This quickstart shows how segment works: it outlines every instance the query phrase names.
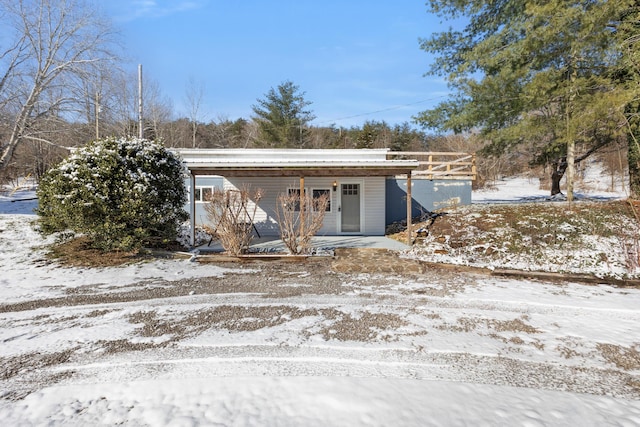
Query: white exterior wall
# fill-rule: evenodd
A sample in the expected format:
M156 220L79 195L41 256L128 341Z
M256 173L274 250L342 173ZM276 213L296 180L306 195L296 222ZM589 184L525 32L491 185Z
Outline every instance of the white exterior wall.
M340 183L361 183L361 234L367 235L384 235L385 229L385 177L380 177L305 177L304 183L306 191L310 192L315 189L329 189L331 197L331 210L326 212L322 229L316 234L321 235L341 235L339 224ZM259 188L263 190L263 197L259 203L255 218L256 227L262 236L275 236L279 235L276 212L277 198L279 194L286 193L289 188L299 188L300 182L299 177L260 177L248 178L224 178L224 190L238 189L248 186L252 192ZM333 192L333 184L335 180L338 184L338 190ZM248 210L252 213L254 205L252 203Z
M255 225L260 235L267 236L275 236L279 235L279 229L277 223L277 218L275 209L277 196L286 185L282 178L269 178L261 177L259 178L225 178L223 187L225 191L248 188L250 193L254 192L258 189L262 190L263 196L259 203L254 219ZM248 207L249 212L252 213L255 205L256 204L252 203Z
M365 178L363 192L365 201L364 208L364 215L363 234L368 235L385 235L385 214L386 192L386 178L383 176L377 176L375 177L369 177Z

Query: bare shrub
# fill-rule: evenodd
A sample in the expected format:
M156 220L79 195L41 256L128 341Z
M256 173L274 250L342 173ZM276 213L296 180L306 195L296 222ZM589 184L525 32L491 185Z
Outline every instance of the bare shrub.
M257 189L252 193L247 186L239 190L224 190L217 188L213 191L204 208L211 223L216 225L213 227L205 226L206 231L219 239L221 245L230 255L237 256L247 252L253 235L254 220L258 203L263 195L262 189Z
M315 198L306 193L301 199L299 193L291 192L289 193L282 193L278 196L276 212L280 229L280 237L291 254L295 255L298 254L308 253L311 247L311 239L318 232L322 226L329 200L329 195L323 194Z

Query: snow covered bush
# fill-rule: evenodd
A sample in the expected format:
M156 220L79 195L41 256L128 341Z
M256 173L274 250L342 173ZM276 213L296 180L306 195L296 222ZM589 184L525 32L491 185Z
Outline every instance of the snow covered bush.
M74 152L57 166L48 171L41 181L37 192L39 203L37 212L40 216L41 230L46 234L66 230L87 235L92 241L94 247L104 250L134 250L146 245L158 245L173 242L176 237L179 224L189 216L184 210L187 197L181 160L160 143L136 138L124 139L109 138L90 143Z

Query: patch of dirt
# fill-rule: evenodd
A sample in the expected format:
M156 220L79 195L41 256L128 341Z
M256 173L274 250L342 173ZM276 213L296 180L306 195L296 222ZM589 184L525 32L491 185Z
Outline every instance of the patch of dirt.
M487 321L487 325L491 328L498 332L520 332L530 334L540 333L541 331L534 327L530 325L525 323L522 319L516 317L516 319L505 321L493 319Z
M625 347L617 345L602 343L598 343L596 347L601 353L607 362L614 364L618 368L626 370L635 370L640 369L640 353L637 347Z
M15 401L23 399L30 394L46 386L50 386L73 376L74 372L71 370L63 372L52 372L48 368L66 363L73 355L77 349L73 348L54 353L43 353L35 352L22 354L11 357L0 357L0 380L3 384L0 388L0 399L4 400Z
M171 342L167 341L156 343L134 343L126 339L120 339L118 340L100 340L95 343L100 347L103 348L106 354L113 354L125 352L140 351L156 348L162 348L167 346Z
M139 335L145 337L158 337L168 335L172 335L183 336L185 332L185 327L178 322L169 320L158 319L156 311L144 311L131 314L128 319L130 323L143 325L138 331Z
M186 317L181 324L190 328L191 333L197 333L210 328L225 329L235 332L246 332L255 331L264 328L277 326L292 320L310 316L316 316L319 312L314 309L300 309L296 307L283 305L273 306L239 306L223 305L207 310L203 310Z
M461 317L457 319L456 324L444 323L437 328L444 330L450 330L454 332L470 332L475 330L479 327L485 326L484 327L495 332L491 333L490 336L497 336L497 333L504 332L517 332L529 334L541 333L538 329L524 322L520 317L512 320L503 320L467 317Z
M5 304L0 304L0 313L33 310L40 308L114 303L203 294L242 293L254 293L261 294L266 298L278 298L298 296L304 294L341 294L351 292L357 287L359 282L365 282L369 286L384 285L388 283L388 273L379 273L384 267L378 268L379 274L364 277L352 276L359 273L369 273L376 270L379 265L397 264L400 271L405 261L411 265L421 265L420 261L404 260L390 250L386 261L381 261L373 254L378 253L365 250L355 259L351 259L349 254L332 260L329 256L297 263L285 262L256 262L241 265L220 263L239 272L228 272L220 277L192 278L169 282L158 282L144 281L125 286L114 287L106 292L101 284L90 285L69 289L66 296ZM430 267L424 264L422 278L437 277L440 284L447 277L457 284L455 271ZM345 281L345 274L350 274L350 279ZM254 274L258 270L261 274Z
M311 263L298 266L287 263L278 265L266 263L262 265L256 264L244 267L232 266L237 270L246 270L242 272L228 272L224 276L188 279L160 283L145 281L112 289L108 292L99 284L80 287L69 290L66 296L14 303L0 305L0 313L30 310L47 307L70 306L113 303L204 294L235 293L261 293L268 297L288 296L300 291L295 289L300 285L311 284L304 289L305 293L337 293L341 291L341 281L336 275L332 274L328 265L319 263ZM247 274L254 273L258 267L262 274Z
M353 316L347 313L341 313L334 310L333 317L329 317L333 322L323 328L320 332L325 340L336 339L340 341L359 341L363 342L384 341L389 341L394 337L397 341L397 335L395 330L409 323L397 315L389 313L376 313L364 312L357 316ZM388 333L393 329L395 333Z
M109 353L129 351L139 351L157 347L165 347L171 343L183 340L210 329L217 330L225 329L231 332L250 332L265 328L275 327L297 319L308 317L322 317L324 326L321 330L300 330L301 335L309 337L319 333L325 340L354 341L370 342L377 341L389 341L393 335L397 338L397 329L409 324L397 314L364 312L354 315L335 309L301 309L297 307L284 305L266 306L243 306L223 305L208 309L200 310L191 314L162 317L155 311L144 311L135 313L129 316L129 321L134 324L142 324L136 331L140 337L168 337L164 341L157 343L132 343L125 340L111 341L102 341L98 343Z
M157 259L158 258L188 258L189 256L179 252L182 248L178 243L169 245L165 248L149 249L145 248L134 251L104 251L93 247L91 239L85 236L81 236L72 238L50 246L47 256L47 260L42 260L43 263L48 264L54 262L67 267L108 267L119 266Z
M399 258L398 252L386 249L370 248L337 248L335 251L335 257L332 263L332 269L337 272L354 273L360 272L367 273L417 274L424 273L428 267L426 263L415 260Z
M302 309L294 306L282 305L248 306L223 305L186 314L167 313L162 315L155 311L139 311L128 316L129 323L140 325L136 330L138 337L151 338L164 337L163 341L143 342L133 342L128 339L96 341L96 345L104 350L106 354L147 350L155 348L164 348L172 344L197 335L208 330L226 330L230 332L252 332L265 328L276 327L291 321L307 317L318 317L325 320L311 322L316 325L320 323L324 326L318 330L316 326L299 330L301 336L308 338L319 334L326 340L372 342L389 341L398 337L398 329L410 324L400 316L390 313L373 313L366 311L355 315L332 308L320 309ZM426 334L425 331L418 334Z
M51 247L49 256L62 265L74 267L103 267L116 266L138 262L144 259L149 259L150 257L139 253L138 251L132 252L121 252L117 251L111 252L105 252L91 247L91 242L89 238L85 237L78 237L58 244Z
M36 353L28 353L13 357L0 358L0 364L2 367L0 370L0 380L5 380L13 377L17 375L24 375L31 371L39 370L51 366L61 364L67 362L72 354L74 353L75 349L70 349L59 352L46 354Z

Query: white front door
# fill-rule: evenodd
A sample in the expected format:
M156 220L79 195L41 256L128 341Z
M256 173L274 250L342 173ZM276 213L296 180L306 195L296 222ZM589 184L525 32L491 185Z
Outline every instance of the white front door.
M359 183L342 183L340 189L340 228L341 233L361 233L361 186Z

